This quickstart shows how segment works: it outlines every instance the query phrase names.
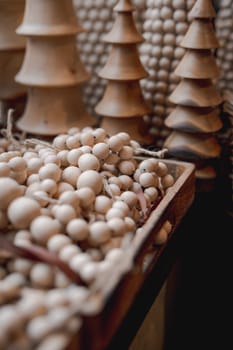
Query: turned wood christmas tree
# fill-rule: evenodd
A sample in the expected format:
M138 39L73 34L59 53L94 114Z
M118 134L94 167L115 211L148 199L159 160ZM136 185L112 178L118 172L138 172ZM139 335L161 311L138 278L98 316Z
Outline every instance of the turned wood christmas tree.
M16 76L16 81L21 84L28 86L28 98L24 114L17 123L18 128L28 133L46 135L55 135L59 133L65 132L72 127L81 127L94 125L95 120L86 111L82 100L81 85L89 79L89 75L86 71L80 59L76 44L76 34L83 30L78 23L72 0L26 0L26 6L23 21L17 29L18 35L27 36L26 52L23 63L20 70Z
M21 85L16 83L14 79L16 74L22 63L25 51L25 47L26 43L24 37L19 37L15 32L17 26L21 23L23 16L25 4L25 0L0 0L0 100L2 105L3 119L6 118L8 108L15 107L15 101L26 94L26 88Z
M95 108L96 113L103 116L101 126L111 135L123 131L129 133L131 137L141 143L145 144L151 142L151 138L148 133L146 125L143 118L144 115L150 112L150 108L143 97L140 84L140 80L144 78L148 75L140 60L137 45L144 41L143 37L138 31L134 22L133 13L135 9L129 0L120 0L114 8L116 15L116 19L110 32L105 36L104 41L113 45L112 46L109 57L104 67L99 73L100 77L107 80L107 84L106 89L102 98Z
M222 102L222 98L217 90L215 86L215 81L219 76L219 70L216 63L213 50L217 48L219 44L214 31L213 20L216 14L213 6L211 0L197 0L190 13L192 21L188 30L180 45L187 50L180 63L175 70L175 74L181 77L181 82L172 93L169 100L177 106L170 115L166 118L165 123L168 127L174 130L165 142L164 146L168 149L170 154L183 160L190 160L196 164L196 177L202 179L208 179L217 177L213 165L213 160L218 158L221 152L221 148L218 142L216 132L221 129L222 123L218 113L218 107Z

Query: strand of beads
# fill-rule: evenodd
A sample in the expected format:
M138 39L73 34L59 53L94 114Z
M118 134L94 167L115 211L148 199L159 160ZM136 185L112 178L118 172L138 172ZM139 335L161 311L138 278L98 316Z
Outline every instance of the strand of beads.
M45 262L33 262L24 258L8 256L1 267L0 284L0 303L9 303L9 309L3 308L0 313L0 317L8 317L8 322L5 327L5 333L0 335L0 346L7 346L17 344L22 347L56 342L61 328L64 343L73 335L72 330L77 330L80 324L79 312L86 313L96 311L104 300L99 299L87 302L91 288L104 287L112 272L123 273L131 266L128 261L130 257L125 251L134 239L139 224L141 226L144 215L173 185L175 180L164 162L151 156L143 160L138 159L139 153L143 151L138 143L131 139L128 134L122 132L110 137L103 128L87 128L80 130L72 127L67 133L56 136L50 144L34 139L24 141L21 148L18 142L16 151L7 138L1 138L2 151L0 155L0 226L6 238L11 239L17 247L30 249L30 245L36 245L54 254L74 271L78 273L88 286L75 286L63 272ZM12 314L18 314L17 320L13 323ZM31 291L30 298L25 296L28 289ZM12 304L12 298L18 302ZM160 239L161 244L166 241Z

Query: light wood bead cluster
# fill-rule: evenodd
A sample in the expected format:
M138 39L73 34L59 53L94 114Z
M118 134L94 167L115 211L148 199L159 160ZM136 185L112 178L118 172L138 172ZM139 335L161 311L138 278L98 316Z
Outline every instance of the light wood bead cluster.
M52 144L47 146L39 143L32 149L22 151L7 151L0 154L1 225L1 229L6 229L9 222L16 230L29 230L31 240L58 253L64 245L83 242L102 251L102 245L114 239L115 236L122 236L128 232L134 231L141 216L141 210L137 194L139 187L144 194L148 207L170 187L174 184L174 179L168 172L166 164L154 158L138 161L134 160L134 152L140 145L131 139L127 133L119 133L110 137L106 133L102 128L93 129L89 127L80 131L75 128L70 129L68 133L59 135L54 138ZM62 236L63 232L67 236Z
M110 137L104 129L87 127L81 130L72 127L67 133L55 136L51 143L46 143L35 140L30 147L26 141L20 148L17 143L17 151L4 137L0 141L0 230L19 247L27 247L31 244L39 246L55 254L83 279L88 287L74 285L62 271L43 262L34 262L21 257L1 258L0 277L0 323L4 318L4 331L0 330L0 348L17 345L17 349L29 349L33 345L40 346L40 350L47 349L47 344L61 350L65 349L72 337L78 330L81 324L79 316L83 311L84 305L89 305L88 309L98 307L99 300L89 304L89 287L101 282L102 276L116 267L124 257L124 245L132 241L138 225L142 223L142 210L138 194L143 195L145 206L144 210L148 209L172 187L175 181L167 166L162 160L154 158L136 159L134 153L141 146L126 133L119 133ZM158 244L165 244L164 234L162 239L158 237Z
M77 316L78 308L77 306L83 303L87 297L88 291L71 285L69 288L55 289L44 291L40 289L33 289L29 287L22 288L19 299L14 299L14 303L3 305L0 310L0 320L2 325L0 333L0 343L1 349L6 348L13 348L21 350L30 349L35 346L42 350L49 349L58 349L62 350L67 348L73 336L77 333L81 323L79 316ZM1 286L6 283L11 294L17 280L21 278L20 274L14 273L1 282Z

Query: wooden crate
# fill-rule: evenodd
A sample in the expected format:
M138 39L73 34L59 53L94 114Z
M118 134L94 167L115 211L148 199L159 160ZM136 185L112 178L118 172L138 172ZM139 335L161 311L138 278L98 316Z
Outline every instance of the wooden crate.
M78 335L69 349L100 350L106 349L128 311L141 287L152 270L157 264L162 253L165 249L171 238L175 233L180 222L193 202L195 194L195 168L193 164L184 162L169 160L163 160L168 166L170 171L176 179L174 186L168 192L151 214L147 221L143 226L143 233L133 239L131 252L133 255L133 264L131 270L120 276L116 276L115 281L107 291L103 291L104 295L104 305L95 315L83 315L83 324ZM167 243L160 246L155 245L155 239L162 226L168 220L172 225L172 230L169 235Z

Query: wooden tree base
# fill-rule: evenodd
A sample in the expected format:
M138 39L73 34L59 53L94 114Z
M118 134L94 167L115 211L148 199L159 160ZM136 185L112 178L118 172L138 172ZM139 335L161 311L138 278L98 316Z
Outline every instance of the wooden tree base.
M65 132L72 127L79 127L80 129L87 126L94 126L96 123L95 119L86 112L81 96L81 92L79 87L66 87L64 88L29 88L27 104L23 115L16 124L19 129L28 133L38 135L56 135Z

